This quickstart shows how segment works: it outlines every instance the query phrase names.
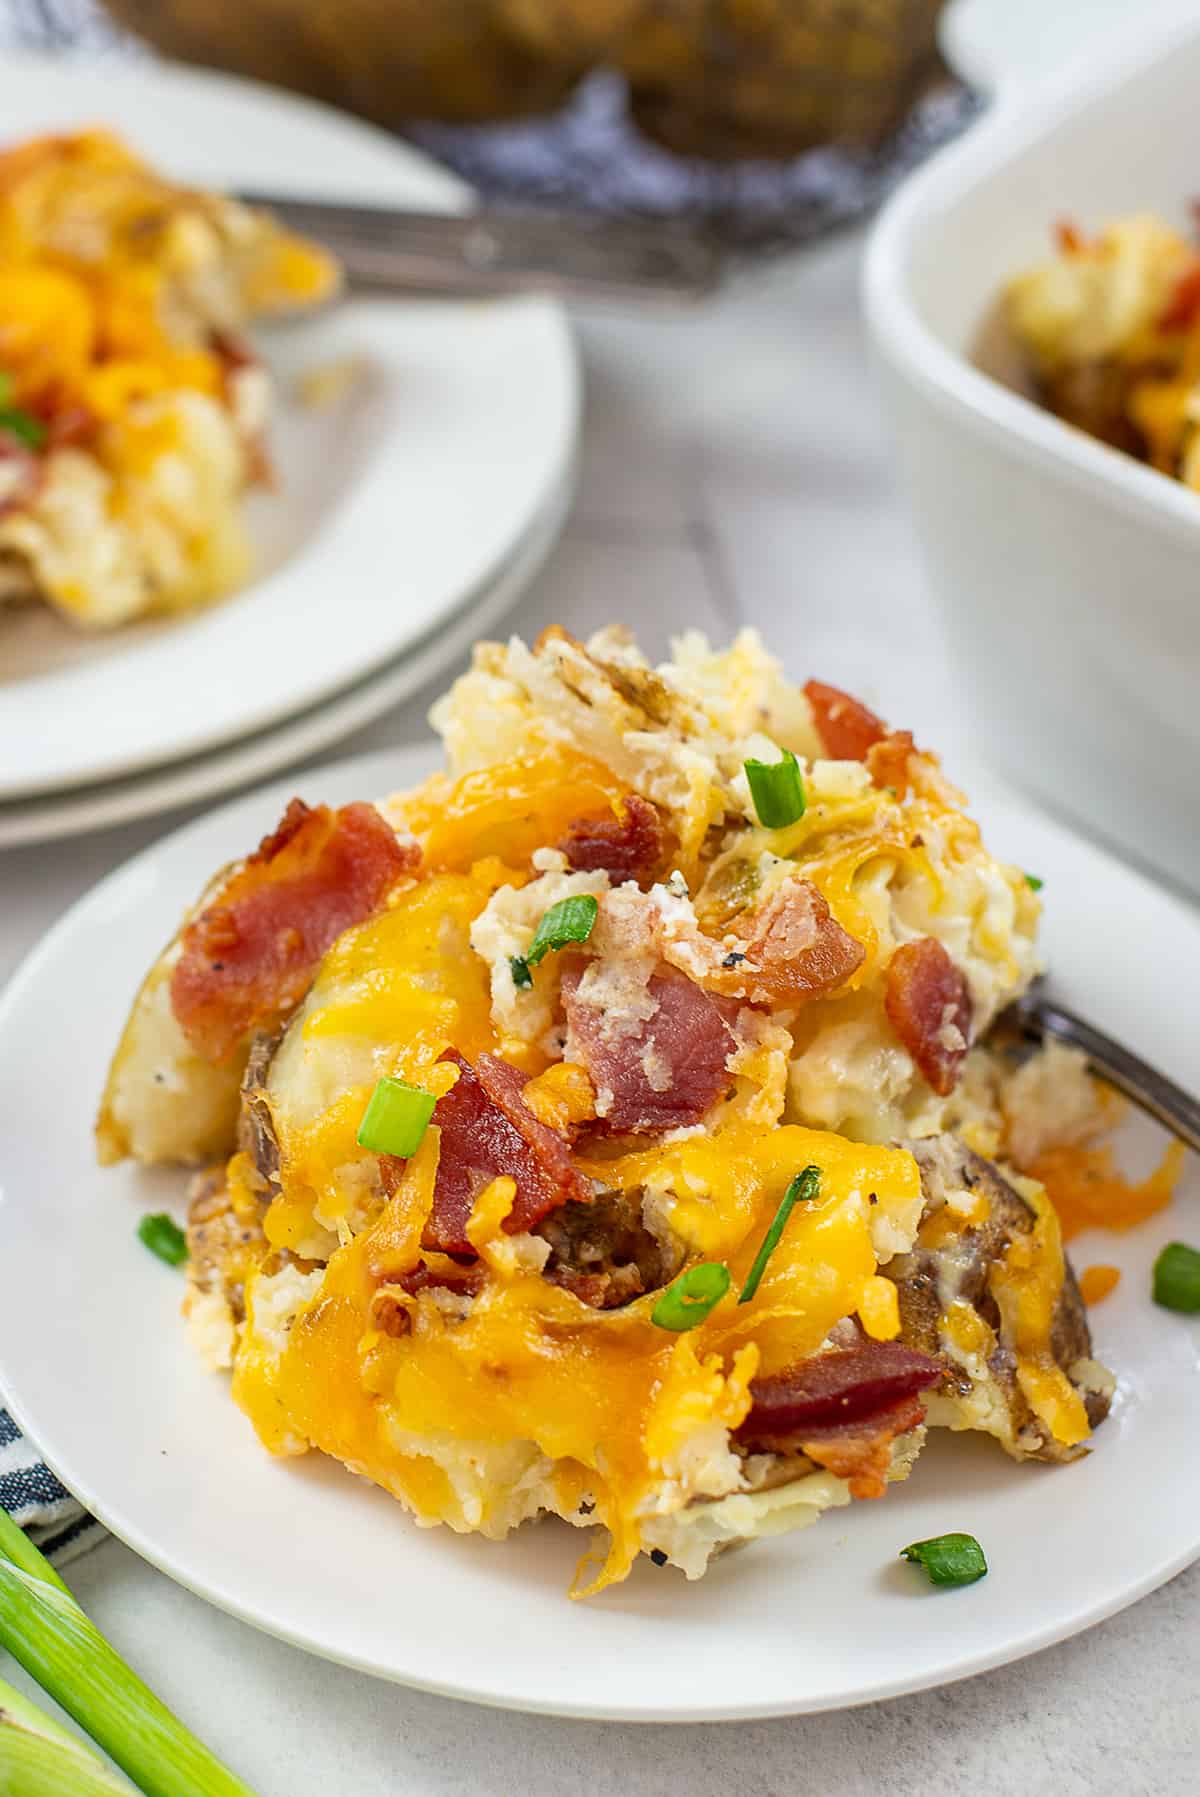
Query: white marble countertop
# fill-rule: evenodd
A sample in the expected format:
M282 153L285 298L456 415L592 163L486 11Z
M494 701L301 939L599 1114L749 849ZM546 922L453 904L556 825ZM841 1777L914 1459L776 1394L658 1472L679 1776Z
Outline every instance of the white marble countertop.
M122 1651L264 1797L517 1792L544 1797L586 1787L591 1797L811 1793L1012 1797L1195 1792L1200 1786L1196 1653L1200 1566L1091 1633L1020 1664L947 1689L845 1713L786 1721L677 1728L584 1724L492 1712L392 1687L307 1657L216 1612L110 1541L71 1568L77 1594ZM869 375L855 295L859 242L846 240L746 284L700 312L676 317L580 316L588 405L580 496L563 541L511 620L524 635L559 620L578 634L616 617L633 623L652 652L686 624L723 638L742 621L758 624L784 660L858 692L900 720L937 718L948 765L968 742L969 710L945 660L938 620L926 596ZM110 832L0 856L0 979L68 903L102 874L188 815L179 813ZM428 693L348 740L338 754L379 749L424 735Z

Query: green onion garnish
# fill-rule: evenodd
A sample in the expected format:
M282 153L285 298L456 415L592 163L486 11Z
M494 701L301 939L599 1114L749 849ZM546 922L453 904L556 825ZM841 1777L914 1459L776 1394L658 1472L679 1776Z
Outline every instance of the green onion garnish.
M1036 893L1042 890L1044 885L1043 879L1033 874L1026 872L1024 876L1026 882L1029 888Z
M986 1575L988 1568L982 1548L973 1535L952 1533L911 1544L900 1551L900 1557L921 1565L933 1585L949 1587L971 1584Z
M378 1081L363 1116L357 1135L358 1144L371 1151L406 1158L415 1153L423 1138L436 1104L435 1095L391 1077L384 1077Z
M7 430L32 448L39 448L47 436L46 428L37 418L13 405L15 389L13 377L5 371L0 370L0 430Z
M137 1235L145 1246L167 1264L177 1267L189 1257L185 1234L165 1212L145 1215L138 1224Z
M748 1303L756 1293L768 1261L779 1242L788 1219L797 1202L812 1202L819 1193L820 1169L814 1165L809 1165L791 1181L761 1244L738 1299L739 1304Z
M732 1280L729 1268L723 1263L700 1263L688 1269L663 1291L651 1314L651 1321L660 1328L676 1332L689 1330L704 1322L729 1289Z
M593 895L575 895L563 899L548 908L539 922L529 948L523 958L526 970L538 964L549 951L561 949L571 943L586 941L591 934L598 912L598 901Z
M71 1592L10 1517L0 1507L0 1644L127 1774L145 1797L254 1797L249 1788L219 1763L128 1667L77 1604ZM61 1785L7 1782L5 1752L31 1751L6 1734L7 1693L0 1692L0 1791L96 1797L118 1789L117 1781L99 1782L101 1768L88 1780L85 1770L69 1772ZM56 1727L45 1721L42 1736L53 1740Z
M754 759L746 759L744 766L756 812L761 824L768 829L781 829L797 821L805 813L806 799L802 776L795 755L785 748L779 762L771 764Z
M526 990L530 989L533 983L532 976L527 960L519 956L512 956L509 961L510 968L514 984L517 989Z
M31 414L15 408L0 408L0 431L6 431L19 439L30 449L39 449L46 440L47 432L45 425Z
M1189 1314L1200 1312L1200 1251L1184 1243L1176 1242L1165 1246L1155 1261L1153 1272L1153 1297L1155 1302L1168 1309Z

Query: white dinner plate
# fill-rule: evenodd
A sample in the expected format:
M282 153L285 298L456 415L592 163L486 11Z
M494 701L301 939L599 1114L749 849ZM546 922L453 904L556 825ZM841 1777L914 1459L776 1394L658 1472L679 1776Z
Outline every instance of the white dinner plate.
M112 782L0 804L0 850L99 830L236 790L327 748L409 698L467 653L481 636L492 632L538 573L558 537L570 507L575 482L568 477L498 576L469 606L459 610L428 639L345 691L282 723L199 756Z
M499 573L565 476L577 435L579 400L575 355L562 307L539 297L465 302L354 297L313 317L257 333L277 381L279 405L270 440L282 487L249 503L259 565L249 585L215 607L98 636L76 633L41 605L0 616L0 801L114 778L194 754L267 727L364 677L422 639ZM6 55L0 63L0 143L42 131L108 122L171 176L221 188L246 187L430 207L467 204L462 185L399 141L329 108L249 82L155 63L100 68ZM299 403L294 383L305 371L359 357L362 373L336 405L318 410Z
M642 1561L627 1583L577 1604L566 1593L585 1535L556 1522L526 1527L503 1544L415 1527L393 1500L324 1457L272 1461L229 1398L224 1379L201 1371L179 1322L180 1277L146 1253L134 1231L144 1208L183 1210L183 1176L94 1166L90 1126L107 1060L141 972L213 869L254 842L293 791L289 780L242 799L149 849L82 899L34 952L0 1004L0 1387L67 1485L134 1549L185 1585L253 1624L334 1660L441 1693L528 1710L592 1717L696 1721L820 1710L913 1691L995 1666L1077 1632L1148 1592L1200 1553L1200 1325L1150 1302L1150 1266L1164 1240L1199 1236L1196 1168L1171 1212L1131 1234L1080 1238L1075 1261L1117 1261L1125 1274L1116 1294L1093 1312L1097 1351L1119 1374L1119 1398L1089 1457L1070 1467L1017 1466L982 1438L940 1438L885 1500L830 1514L810 1531L753 1545L719 1559L701 1584ZM1045 878L1047 954L1063 997L1191 1086L1200 1084L1197 1015L1200 919L1141 877L995 790L981 808L992 845ZM968 1589L936 1592L896 1556L909 1541L960 1529L978 1536L990 1561L989 1577ZM308 797L338 803L413 782L434 762L432 749L354 760L304 778Z

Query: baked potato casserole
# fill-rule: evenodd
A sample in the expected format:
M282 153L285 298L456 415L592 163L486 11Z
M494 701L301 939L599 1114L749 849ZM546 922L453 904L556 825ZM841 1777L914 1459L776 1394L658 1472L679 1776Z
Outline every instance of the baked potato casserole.
M336 290L338 270L324 253L280 230L268 216L228 199L174 185L155 173L111 132L94 130L34 140L0 153L0 604L42 600L73 625L103 631L149 613L178 612L226 592L244 579L250 560L239 508L242 495L269 474L265 445L271 398L269 377L242 332L256 315L310 306Z
M327 1453L396 1496L418 1522L498 1537L542 1514L600 1530L576 1586L587 1593L624 1578L640 1553L699 1577L718 1548L794 1528L906 1476L932 1427L985 1432L1016 1459L1072 1460L1107 1412L1113 1380L1097 1360L1053 1205L1024 1167L1096 1134L1105 1107L1079 1059L1053 1048L1017 1065L988 1040L989 1025L1038 970L1036 882L992 858L934 757L832 686L792 686L750 631L722 653L690 634L655 668L619 628L580 643L553 629L533 646L486 644L434 713L448 765L417 790L333 810L293 801L277 831L215 879L146 977L115 1054L96 1127L101 1160L193 1163L186 1314L197 1348L213 1369L231 1368L233 1395L273 1454Z
M1007 321L1041 402L1069 423L1133 455L1195 490L1200 490L1200 246L1152 214L1138 214L1108 223L1093 237L1067 221L1057 227L1056 255L1011 281L1004 301Z

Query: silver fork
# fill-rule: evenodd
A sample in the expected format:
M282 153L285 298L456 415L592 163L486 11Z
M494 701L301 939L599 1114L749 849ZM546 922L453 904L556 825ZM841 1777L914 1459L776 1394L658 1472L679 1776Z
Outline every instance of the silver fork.
M653 300L669 304L695 302L709 296L721 282L726 258L711 232L699 224L673 219L620 217L569 211L487 208L461 213L442 213L303 198L293 195L246 191L238 196L249 204L266 208L290 228L317 239L338 257L349 285L397 293L430 292L464 295L539 290L612 301Z
M1096 1073L1195 1151L1200 1153L1200 1101L1129 1050L1060 1004L1040 979L997 1020L999 1029L1009 1028L1029 1040L1039 1042L1049 1037L1081 1050Z

